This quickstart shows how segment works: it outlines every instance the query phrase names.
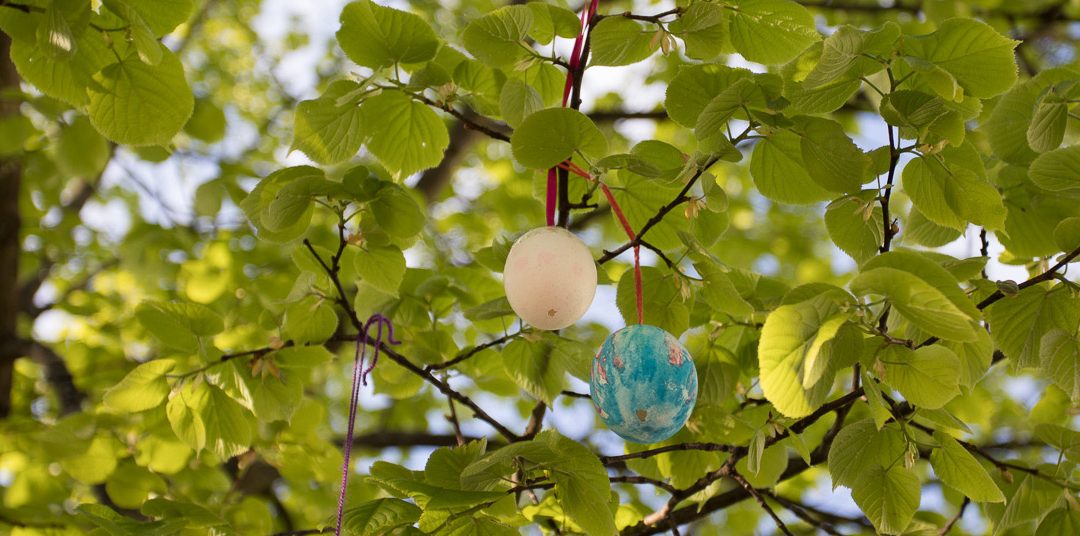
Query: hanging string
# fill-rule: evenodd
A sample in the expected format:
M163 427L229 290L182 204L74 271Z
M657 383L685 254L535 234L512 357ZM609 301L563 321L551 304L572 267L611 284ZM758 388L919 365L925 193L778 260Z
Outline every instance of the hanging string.
M401 343L394 338L392 321L384 315L377 313L371 316L357 335L351 389L348 424L346 437L343 447L344 457L336 520L335 536L340 536L342 524L345 499L350 466L351 448L353 443L355 418L358 410L358 398L361 384L367 386L367 376L374 368L377 362L382 344L384 324L387 329L387 340L389 344L397 345ZM364 364L368 339L367 333L373 325L377 325L378 329L373 343L374 353L372 360L365 370Z
M643 287L640 263L640 245L637 241L636 234L610 189L604 184L572 162L564 161L557 166L592 182L597 182L601 191L611 207L613 212L628 238L633 243L636 310L637 314L638 324L643 324Z
M580 64L580 58L583 45L584 35L597 11L598 5L598 0L592 0L587 10L583 9L581 15L581 29L575 40L571 57L569 62L562 100L562 106L567 107L574 81L574 75ZM548 226L554 226L557 200L558 185L556 168L550 168L547 175L546 196L546 222Z

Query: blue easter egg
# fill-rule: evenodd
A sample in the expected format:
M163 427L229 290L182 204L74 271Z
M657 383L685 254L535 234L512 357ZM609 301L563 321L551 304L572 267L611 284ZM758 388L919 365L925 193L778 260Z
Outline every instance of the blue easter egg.
M603 343L592 364L590 378L591 396L603 422L617 434L627 440L644 444L660 442L674 435L683 427L694 407L697 395L697 374L689 353L674 336L657 327L649 325L630 325L612 334Z

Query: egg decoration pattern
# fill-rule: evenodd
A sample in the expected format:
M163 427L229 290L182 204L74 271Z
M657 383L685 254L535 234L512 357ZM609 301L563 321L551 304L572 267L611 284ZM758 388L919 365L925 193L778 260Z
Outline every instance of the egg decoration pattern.
M601 346L592 364L590 376L591 396L603 422L617 434L626 440L646 444L660 442L673 436L684 426L696 403L698 382L696 370L689 353L674 336L655 326L640 324L628 326L610 335Z
M564 228L551 226L534 229L521 236L512 246L507 258L504 270L504 288L511 307L518 316L534 327L545 330L557 330L572 325L584 315L593 301L597 286L597 275L596 266L591 254L583 242Z

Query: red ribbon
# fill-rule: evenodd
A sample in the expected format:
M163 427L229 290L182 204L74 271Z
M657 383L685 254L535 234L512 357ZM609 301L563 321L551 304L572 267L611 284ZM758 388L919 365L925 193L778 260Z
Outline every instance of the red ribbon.
M598 7L598 0L591 0L588 10L583 9L581 15L581 29L575 41L567 73L562 100L562 106L566 108L573 86L574 74L579 66L585 32L588 28L592 19L595 15ZM550 168L548 172L546 190L546 221L548 226L554 226L558 187L556 177L556 168Z

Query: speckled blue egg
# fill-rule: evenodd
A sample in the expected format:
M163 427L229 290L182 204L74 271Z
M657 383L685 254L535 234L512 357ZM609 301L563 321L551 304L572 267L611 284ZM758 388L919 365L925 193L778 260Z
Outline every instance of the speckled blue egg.
M607 338L596 355L592 364L590 377L591 397L604 423L622 438L633 442L646 444L660 442L674 435L683 427L694 407L697 396L697 374L689 352L668 332L652 325L630 325L614 333Z

